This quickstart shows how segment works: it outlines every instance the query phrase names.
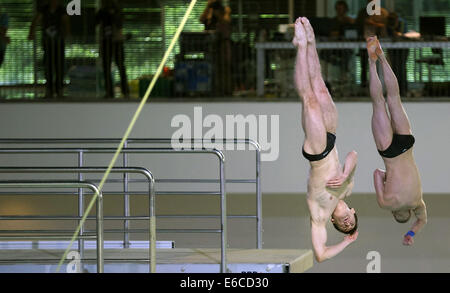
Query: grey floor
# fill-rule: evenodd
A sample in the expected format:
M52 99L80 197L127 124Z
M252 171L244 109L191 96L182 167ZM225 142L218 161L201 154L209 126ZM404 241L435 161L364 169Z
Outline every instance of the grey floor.
M428 208L429 221L423 232L416 236L414 246L405 248L402 244L402 235L408 231L412 223L404 224L396 223L388 211L382 210L377 205L374 194L353 194L347 202L356 209L359 219L359 239L348 247L344 252L332 259L320 264L316 263L308 272L316 273L327 272L345 272L364 273L369 263L367 256L370 251L377 251L381 257L381 272L389 273L394 272L410 273L415 272L450 272L450 194L428 194L423 196ZM264 249L311 249L309 215L304 194L263 194L263 205ZM218 213L218 198L206 198L202 196L163 196L157 199L157 214L211 214ZM69 206L73 206L68 199L22 199L15 199L0 197L0 214L11 214L14 209L23 214L59 214L72 212ZM231 219L228 223L230 248L255 248L255 220ZM158 234L158 240L174 240L177 248L210 248L219 246L219 239L218 235L194 234ZM230 195L228 199L229 214L251 214L255 212L254 195ZM217 220L206 221L196 220L159 219L157 228L215 228L219 224ZM105 214L121 214L120 197L105 202ZM132 202L132 212L137 215L145 214L147 205L144 197L137 197ZM22 223L2 222L2 229L27 228L43 227L43 223ZM332 244L342 240L343 236L329 224L328 244ZM106 224L106 228L120 226L118 222ZM132 238L138 240L145 239L145 235L137 235ZM121 235L108 235L108 239L118 239ZM62 223L55 223L52 228L63 228ZM135 228L146 227L137 223L131 226Z

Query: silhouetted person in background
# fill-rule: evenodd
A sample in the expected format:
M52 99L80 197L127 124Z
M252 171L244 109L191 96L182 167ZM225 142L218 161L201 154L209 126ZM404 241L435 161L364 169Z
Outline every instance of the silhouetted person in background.
M349 10L348 4L344 1L337 1L335 5L336 16L333 20L333 25L331 29L331 36L334 37L341 38L345 37L345 29L352 26L355 23L355 19L354 19L347 15L347 14Z
M333 20L332 25L330 36L337 39L341 40L345 39L345 30L353 27L355 20L347 15L349 9L348 4L344 1L337 1L335 5L336 16ZM331 63L339 66L343 77L348 74L349 70L349 63L350 59L353 54L353 50L347 49L343 50L325 50L325 54L321 54L321 57L325 57L323 59L328 61L326 56L323 55L329 54L329 58L328 58Z
M121 81L121 90L124 97L129 99L129 89L125 65L125 61L124 44L125 38L123 34L123 17L122 12L116 0L102 0L100 9L96 15L96 24L100 26L100 53L102 57L102 61L105 84L105 98L114 98L114 88L111 71L112 67L112 61L114 60L119 70Z
M29 40L35 40L36 25L40 24L42 29L42 44L44 52L44 62L46 82L46 98L52 98L56 92L56 96L60 98L63 97L65 47L65 38L69 35L70 27L68 16L66 11L66 7L62 5L60 0L49 0L48 3L39 8L32 22L29 33Z
M383 38L387 37L387 27L389 12L385 8L381 8L380 15L368 15L367 10L367 6L364 6L359 12L355 24L357 25L359 37L365 40L369 37L373 36L377 36L379 38ZM367 50L363 49L360 49L359 54L361 61L361 86L366 88L367 84L368 58ZM368 5L372 0L367 0Z
M220 21L224 20L231 23L231 10L228 6L224 7L221 0L208 0L207 6L203 12L200 17L200 22L204 24L206 30L216 30L217 26ZM222 11L224 13L222 16Z
M200 17L200 21L204 24L206 30L211 30L215 31L215 40L213 45L214 71L214 87L217 94L222 95L232 95L231 60L231 9L223 5L221 0L208 0L207 6Z
M0 67L1 67L4 61L7 46L10 42L10 38L7 36L7 32L9 27L9 18L7 14L2 12L1 11L2 9L0 8Z

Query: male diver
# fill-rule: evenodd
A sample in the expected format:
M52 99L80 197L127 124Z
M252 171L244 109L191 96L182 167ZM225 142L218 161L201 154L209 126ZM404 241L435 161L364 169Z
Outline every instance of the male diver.
M320 64L317 53L314 32L307 18L296 19L295 28L295 36L292 43L297 47L297 55L295 69L295 84L302 101L302 124L305 135L305 139L303 147L303 156L310 161L310 171L307 190L307 202L310 212L312 241L315 258L319 262L332 258L357 239L357 217L354 209L347 206L343 199L350 195L354 185L353 177L357 161L357 154L354 150L348 154L345 161L344 167L341 166L335 144L337 123L337 109L322 78ZM335 228L346 235L340 243L332 246L326 246L327 236L326 224L331 220Z
M398 223L407 223L413 212L417 219L410 230L404 235L403 244L408 246L413 244L415 235L422 229L427 222L426 206L423 200L420 176L413 155L413 146L415 141L408 118L401 101L397 79L387 60L376 36L367 38L367 48L369 55L370 79L370 92L373 107L372 130L376 146L383 159L386 170L377 169L374 173L374 182L378 203L381 208L390 210ZM377 60L381 63L388 98L384 98L382 85L378 76L376 64Z

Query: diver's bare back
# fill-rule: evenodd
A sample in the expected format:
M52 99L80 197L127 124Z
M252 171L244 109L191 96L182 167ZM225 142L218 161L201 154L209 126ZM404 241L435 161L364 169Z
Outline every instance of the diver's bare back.
M403 208L407 207L412 209L418 206L422 199L422 189L420 177L418 169L413 156L413 147L401 155L394 158L383 158L386 169L386 177L384 187L385 199L391 199L391 205L389 205L388 209L395 210L401 207Z
M338 156L336 145L327 157L317 162L310 162L311 169L308 180L307 197L307 201L310 209L311 217L316 223L325 222L329 221L330 218L339 201L347 196L353 184L352 180L347 179L339 188L331 188L327 187L327 182L333 178L340 176L343 172Z

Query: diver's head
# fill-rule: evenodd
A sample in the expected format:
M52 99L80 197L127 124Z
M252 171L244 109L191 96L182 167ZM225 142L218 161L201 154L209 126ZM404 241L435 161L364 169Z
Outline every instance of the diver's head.
M392 211L392 215L393 214L395 220L399 223L407 223L409 220L411 216L411 211L408 209L402 209L404 210Z
M358 225L358 219L356 213L354 209L349 207L344 201L340 200L337 205L333 213L331 219L331 223L332 221L334 227L340 232L345 234L352 235L357 231Z

